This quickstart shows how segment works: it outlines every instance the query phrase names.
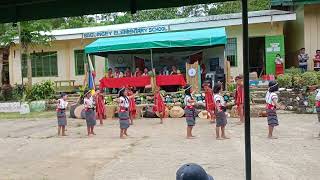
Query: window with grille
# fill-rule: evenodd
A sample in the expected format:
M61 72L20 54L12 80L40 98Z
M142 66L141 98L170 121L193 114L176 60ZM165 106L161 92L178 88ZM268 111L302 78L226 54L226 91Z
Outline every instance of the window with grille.
M88 62L88 59L84 51L85 50L75 50L74 53L75 59L74 57L75 61L75 74L78 75L84 75L85 73L85 66ZM95 67L95 61L94 56L90 56L90 57L92 61L93 66Z
M226 56L228 61L230 61L230 66L232 67L236 67L238 65L237 58L237 39L235 38L228 38L227 41L226 50L225 48L226 52Z
M49 77L58 76L57 54L57 52L56 51L54 52L47 52L31 53L30 55L32 71L32 77ZM22 60L21 64L22 72L23 77L27 77L27 55L25 54L22 55Z

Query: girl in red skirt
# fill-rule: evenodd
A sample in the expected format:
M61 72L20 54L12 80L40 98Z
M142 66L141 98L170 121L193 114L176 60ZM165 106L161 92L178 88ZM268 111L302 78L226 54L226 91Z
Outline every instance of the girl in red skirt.
M135 96L133 92L132 87L128 87L127 91L127 95L129 98L129 111L130 125L133 125L133 121L136 116L136 107Z
M236 80L237 87L236 88L235 100L236 102L238 114L240 118L240 120L239 124L245 123L244 122L244 105L243 107L244 100L243 102L244 98L243 83L243 78L240 74L240 76L237 76L235 80Z
M206 109L208 113L207 118L208 120L210 115L211 121L211 123L215 123L215 116L214 112L215 108L213 98L213 92L211 88L210 88L208 83L206 83L202 86L204 86L205 96Z
M106 113L105 104L105 100L103 95L99 89L96 89L95 99L96 105L96 115L97 119L101 120L100 121L100 125L103 125L103 120L106 119Z
M165 115L165 106L164 99L160 92L160 87L157 86L155 91L154 98L154 105L153 110L154 112L158 112L159 114L160 119L160 123L163 124L163 119Z

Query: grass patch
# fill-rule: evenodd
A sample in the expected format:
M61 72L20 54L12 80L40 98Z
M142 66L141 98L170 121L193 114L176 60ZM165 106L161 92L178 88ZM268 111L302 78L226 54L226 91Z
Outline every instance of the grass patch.
M56 114L56 112L54 111L46 111L44 112L32 112L28 114L21 115L20 113L0 113L0 120L12 120L27 119L31 119L38 118L36 119L43 118L55 118Z

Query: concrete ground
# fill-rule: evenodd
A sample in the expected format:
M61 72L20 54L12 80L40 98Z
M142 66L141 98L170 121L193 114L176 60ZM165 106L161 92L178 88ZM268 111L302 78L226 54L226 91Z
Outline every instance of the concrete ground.
M118 139L118 122L114 120L107 120L104 126L96 126L96 137L86 137L85 121L69 119L68 136L61 138L56 136L56 119L50 118L15 120L0 120L0 180L92 180L174 180L176 171L183 163L194 162L200 164L217 180L244 180L244 129L242 125L237 125L237 119L230 119L227 128L227 134L232 139L220 141L215 139L214 128L207 120L198 120L194 132L197 138L190 140L185 139L185 119L167 119L164 124L160 125L158 119L145 119L137 120L134 126L129 128L130 138L123 140ZM262 180L315 180L320 178L320 141L317 137L320 130L320 126L317 122L316 115L288 114L280 114L280 125L275 132L279 139L271 140L266 138L267 133L266 118L252 118L252 173L253 179Z

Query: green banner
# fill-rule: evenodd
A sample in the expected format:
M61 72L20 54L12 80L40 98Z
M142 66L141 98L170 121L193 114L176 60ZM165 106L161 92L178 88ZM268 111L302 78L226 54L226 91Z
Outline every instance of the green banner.
M283 59L285 59L284 54L285 56L284 37L283 35L278 35L280 36L266 36L265 39L265 45L266 65L265 63L266 69L266 74L275 74L275 59L277 54L280 54Z

